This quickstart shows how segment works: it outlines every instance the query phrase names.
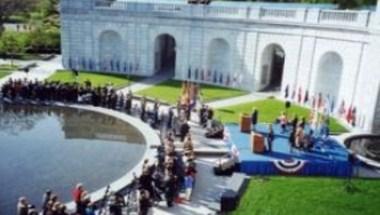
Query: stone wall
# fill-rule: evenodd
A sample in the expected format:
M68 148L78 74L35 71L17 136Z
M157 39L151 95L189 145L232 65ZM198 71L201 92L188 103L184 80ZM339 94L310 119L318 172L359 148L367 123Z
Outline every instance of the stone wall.
M255 91L261 89L262 72L265 49L272 45L280 46L285 54L284 73L281 88L283 92L287 85L292 91L301 89L304 93L307 89L310 95L316 95L315 89L328 88L339 82L336 101L336 107L344 101L347 107L356 107L360 116L360 129L369 130L379 123L379 116L375 117L377 98L377 85L380 78L378 60L373 57L378 55L380 48L380 37L377 31L373 31L378 25L373 21L369 22L369 17L378 17L365 11L358 12L326 11L298 9L291 11L259 8L218 10L212 7L207 9L180 5L140 4L116 4L111 7L97 6L90 0L83 0L70 6L70 0L64 0L62 6L62 52L65 67L81 69L147 76L153 75L155 71L154 65L155 39L164 33L174 37L176 44L175 79L191 80L244 89L250 91ZM320 78L320 70L324 68L335 68L334 66L320 67L321 59L329 53L334 53L342 63L341 75L332 76L341 79L323 83L317 83ZM104 63L100 57L107 44L102 44L101 36L108 31L120 38L119 47L109 44L120 52L117 60ZM215 53L219 50L228 50L228 53ZM217 59L222 61L219 66L214 64Z

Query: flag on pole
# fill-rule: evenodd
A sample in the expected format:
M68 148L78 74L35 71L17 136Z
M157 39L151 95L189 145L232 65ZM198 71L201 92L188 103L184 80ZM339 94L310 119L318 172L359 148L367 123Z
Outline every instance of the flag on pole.
M340 117L344 117L346 112L345 106L345 102L343 99L342 102L339 108L339 113Z
M356 125L356 114L357 110L356 112L356 107L353 107L351 117L351 124L354 128Z
M289 85L286 85L285 89L285 93L284 98L287 99L289 95Z
M346 120L349 124L351 122L352 116L352 104L348 109L346 116Z
M309 97L309 92L310 91L306 90L304 99L303 103L306 104L308 103Z
M298 103L301 103L302 99L302 87L299 87L298 92Z
M317 109L320 109L321 108L323 104L322 95L321 93L318 94L317 103Z
M294 88L292 92L291 100L294 101L295 99L296 93L296 89Z

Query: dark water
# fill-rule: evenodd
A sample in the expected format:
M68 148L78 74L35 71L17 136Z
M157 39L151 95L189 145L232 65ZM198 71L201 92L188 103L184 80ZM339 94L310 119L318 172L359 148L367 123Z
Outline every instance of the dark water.
M117 119L97 113L68 108L51 107L0 105L0 215L11 215L15 213L17 199L21 196L26 196L28 200L39 208L40 206L43 192L49 188L59 195L61 202L70 201L72 188L77 182L82 182L87 190L91 192L96 190L121 177L137 164L143 155L145 148L145 141L141 133L132 126Z

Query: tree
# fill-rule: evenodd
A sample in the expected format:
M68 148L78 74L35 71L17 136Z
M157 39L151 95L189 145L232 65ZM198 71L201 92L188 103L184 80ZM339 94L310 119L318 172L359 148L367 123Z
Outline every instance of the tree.
M4 30L4 24L7 19L12 15L19 12L23 12L29 8L34 4L36 0L0 0L0 36Z
M13 65L13 60L16 54L20 54L25 51L23 46L17 39L14 34L4 34L1 36L0 45L0 52L3 52L3 54L11 59L11 65Z

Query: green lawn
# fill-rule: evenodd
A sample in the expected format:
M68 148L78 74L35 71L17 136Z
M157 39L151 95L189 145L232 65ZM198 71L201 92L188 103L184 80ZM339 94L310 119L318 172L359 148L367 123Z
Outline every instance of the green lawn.
M80 73L79 71L79 76L77 81L81 84L83 84L86 80L90 80L91 81L93 86L103 86L109 83L113 83L113 85L117 88L119 88L127 86L138 79L139 78L133 77L128 77L124 75L109 74L94 72L85 72L81 71ZM66 82L71 83L76 82L76 78L74 74L70 71L64 70L60 70L56 72L55 73L47 79L50 81L55 81Z
M2 78L10 74L12 70L13 71L15 70L19 67L15 65L5 64L1 64L0 67L0 78Z
M259 112L259 122L270 123L274 122L276 118L280 116L281 112L285 110L285 106L284 102L278 100L272 99L268 99L247 103L241 104L233 106L226 107L216 110L216 119L218 119L225 123L238 123L240 119L240 115L243 113L251 113L254 106ZM309 109L305 108L292 104L288 111L288 116L292 118L296 114L299 118L306 117L307 120L310 113ZM330 128L331 132L336 133L340 133L345 132L348 130L340 124L339 124L337 120L333 118L330 118Z
M174 80L169 80L144 90L137 92L138 95L156 98L160 100L164 100L172 104L176 103L180 96L182 87L182 82ZM204 102L214 101L216 100L234 97L244 95L248 92L239 90L211 85L201 84L201 88L202 98Z
M246 192L243 197L237 210L232 213L234 215L375 215L379 214L380 208L380 180L353 180L354 190L353 192L346 191L345 180L326 178L306 178L284 177L271 177L266 180L255 178L251 180Z

